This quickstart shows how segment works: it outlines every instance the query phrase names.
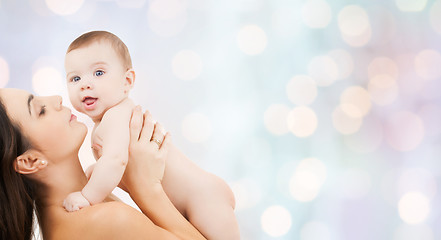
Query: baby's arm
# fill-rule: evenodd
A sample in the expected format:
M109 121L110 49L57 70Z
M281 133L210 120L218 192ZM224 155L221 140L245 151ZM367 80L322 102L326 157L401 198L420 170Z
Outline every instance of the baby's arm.
M91 205L102 202L112 191L119 183L123 175L128 159L129 133L129 124L132 108L120 104L108 110L105 114L95 133L101 137L102 141L102 155L97 161L88 182L82 190L81 194L75 193L71 193L66 199L63 206L69 211L75 211L85 206L84 201L78 198L84 197Z

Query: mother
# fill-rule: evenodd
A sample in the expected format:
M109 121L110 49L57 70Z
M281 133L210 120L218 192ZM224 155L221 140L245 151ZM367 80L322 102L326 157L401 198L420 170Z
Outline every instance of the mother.
M156 144L150 142L152 134L158 137L159 131L154 131L154 125L148 113L144 114L144 120L140 109L136 108L132 116L131 125L130 158L122 181L133 199L144 214L122 203L109 198L103 203L72 213L66 212L62 206L63 200L68 193L81 190L87 181L78 158L78 152L87 132L86 126L75 119L68 108L62 106L62 101L60 96L44 97L34 96L25 91L16 89L0 89L0 129L1 133L0 148L1 159L0 166L1 181L0 186L0 239L31 239L33 230L33 211L37 214L44 239L200 239L205 239L176 209L165 194L161 183L165 165L164 160L170 144L170 138L166 135L160 150Z

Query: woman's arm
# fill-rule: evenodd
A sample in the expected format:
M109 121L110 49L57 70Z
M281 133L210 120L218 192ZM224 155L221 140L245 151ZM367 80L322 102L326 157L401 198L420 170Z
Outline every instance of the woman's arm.
M170 146L170 138L169 134L166 135L161 146L151 141L155 126L150 115L147 111L143 116L138 106L133 112L132 118L130 124L130 136L129 159L125 174L122 181L129 191L131 196L145 215L149 217L155 224L174 234L182 239L205 239L194 226L187 221L174 206L165 193L162 186L162 179L165 167L165 159L168 153Z

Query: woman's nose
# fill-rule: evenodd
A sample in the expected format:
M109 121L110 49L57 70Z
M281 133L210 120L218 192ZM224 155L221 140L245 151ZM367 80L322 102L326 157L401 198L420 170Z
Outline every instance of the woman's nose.
M62 108L62 97L58 95L50 97L52 98L51 101L56 110L61 110Z

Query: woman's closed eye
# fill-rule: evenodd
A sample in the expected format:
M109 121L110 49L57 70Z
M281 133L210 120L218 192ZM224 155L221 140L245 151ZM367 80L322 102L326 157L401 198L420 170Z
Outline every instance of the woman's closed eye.
M39 115L40 116L44 115L46 110L46 105L42 105L41 108Z
M95 71L94 75L98 77L104 75L105 72L101 70L96 70L98 71Z

